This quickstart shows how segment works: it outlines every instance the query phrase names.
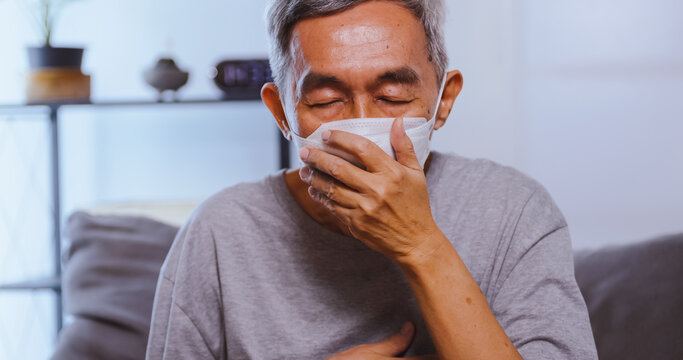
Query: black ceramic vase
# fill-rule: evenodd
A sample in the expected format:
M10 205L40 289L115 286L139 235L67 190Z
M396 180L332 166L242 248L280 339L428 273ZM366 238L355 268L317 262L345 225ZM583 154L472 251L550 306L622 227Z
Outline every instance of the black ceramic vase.
M189 77L189 73L178 68L174 60L170 58L162 58L157 61L156 66L144 72L144 78L147 83L158 91L158 101L162 101L164 91L173 91L173 99L176 100L177 90L179 89L187 83Z

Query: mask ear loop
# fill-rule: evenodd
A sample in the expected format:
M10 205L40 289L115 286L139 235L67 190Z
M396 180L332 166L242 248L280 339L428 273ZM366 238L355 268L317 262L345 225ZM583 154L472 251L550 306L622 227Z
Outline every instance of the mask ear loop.
M443 77L440 88L437 98L437 102L435 112L433 116L434 121L435 120L437 115L438 115L444 91L445 91L445 85L447 81L447 72Z
M447 72L443 77L440 88L437 98L437 102L435 112L432 117L429 121L431 124L430 128L431 127L429 136L429 140L431 141L434 130L435 122L438 115L441 104L442 97L445 90L445 85L447 81Z
M289 128L289 137L287 140L291 142L292 141L296 138L304 139L300 135L296 134L293 127L291 121L290 123L290 119L297 117L297 113L295 108L293 108L293 105L287 105L283 104L285 114L285 118L284 120L287 124Z

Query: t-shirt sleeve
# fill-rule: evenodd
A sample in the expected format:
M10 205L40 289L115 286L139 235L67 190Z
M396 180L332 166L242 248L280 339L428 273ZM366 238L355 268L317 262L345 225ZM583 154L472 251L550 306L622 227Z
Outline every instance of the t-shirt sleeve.
M543 186L539 186L528 199L522 210L510 241L503 270L498 277L498 290L490 305L494 314L524 359L598 359L586 306L575 279L572 248L568 228L563 216Z
M221 294L216 257L214 237L210 227L195 215L184 224L179 231L161 269L155 296L146 356L147 360L170 359L225 359L223 317Z

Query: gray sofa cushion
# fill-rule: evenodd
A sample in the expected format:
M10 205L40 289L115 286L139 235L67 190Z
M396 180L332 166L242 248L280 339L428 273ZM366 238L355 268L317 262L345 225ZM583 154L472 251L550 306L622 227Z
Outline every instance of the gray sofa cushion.
M592 251L580 251L575 254L575 267L576 279L587 303L600 360L656 359L660 360L673 359L683 359L683 233L634 244L610 247Z
M64 255L63 293L66 312L74 316L74 322L70 324L60 333L57 348L52 359L144 359L157 278L164 259L179 228L146 217L118 215L92 215L78 210L67 218L64 234L71 244Z
M60 332L58 346L51 359L90 360L108 359L137 360L144 359L147 336L141 334L128 328L121 327L114 323L99 319L91 319L83 316L79 316Z

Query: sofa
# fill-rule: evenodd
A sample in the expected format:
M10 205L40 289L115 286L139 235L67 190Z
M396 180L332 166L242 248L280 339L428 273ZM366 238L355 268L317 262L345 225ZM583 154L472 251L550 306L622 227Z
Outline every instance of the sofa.
M52 359L144 359L157 277L162 263L179 228L178 215L175 221L151 217L147 214L115 214L92 211L76 211L69 216L63 233L69 244L64 254L63 291L65 310L69 315L68 322L60 334ZM600 358L604 360L653 359L683 359L683 233L646 240L636 243L575 252L575 271L577 280L586 301Z

